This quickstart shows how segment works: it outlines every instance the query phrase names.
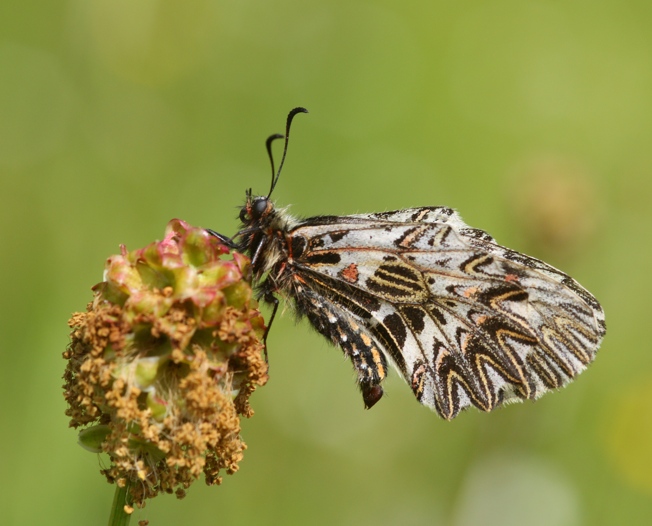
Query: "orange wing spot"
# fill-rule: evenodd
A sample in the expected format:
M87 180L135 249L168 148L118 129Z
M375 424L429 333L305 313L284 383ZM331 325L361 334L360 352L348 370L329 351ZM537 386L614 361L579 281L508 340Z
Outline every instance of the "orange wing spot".
M426 368L422 363L414 372L411 379L411 387L417 398L422 395L424 389Z
M462 333L460 340L460 349L464 355L465 353L466 355L471 338L470 334L466 333Z
M438 352L435 362L435 365L438 370L440 368L442 364L444 359L450 356L450 352L445 348L441 348Z
M381 360L379 352L375 347L370 348L374 362L377 367L378 375L382 381L386 376L386 372Z
M476 287L470 287L466 289L465 289L463 293L463 294L466 298L470 298L475 295L478 291L478 288Z
M351 283L356 283L358 279L359 275L358 269L356 263L352 263L340 272L340 276L347 281Z
M505 281L508 282L518 282L519 280L518 276L514 274L507 274L505 277Z

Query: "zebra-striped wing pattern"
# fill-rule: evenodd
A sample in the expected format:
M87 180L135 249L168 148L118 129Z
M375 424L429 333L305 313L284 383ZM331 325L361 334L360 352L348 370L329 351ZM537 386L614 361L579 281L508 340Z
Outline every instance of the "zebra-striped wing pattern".
M421 403L437 411L443 417L450 420L470 404L486 412L505 402L537 398L548 390L565 386L593 360L606 329L603 311L593 296L569 276L541 261L500 246L485 232L468 227L454 210L444 207L428 207L365 215L316 217L295 223L287 232L293 252L287 263L293 270L292 298L299 313L306 314L313 326L345 351L354 364L367 406L371 406L383 395L379 385L387 373L388 361L402 374Z

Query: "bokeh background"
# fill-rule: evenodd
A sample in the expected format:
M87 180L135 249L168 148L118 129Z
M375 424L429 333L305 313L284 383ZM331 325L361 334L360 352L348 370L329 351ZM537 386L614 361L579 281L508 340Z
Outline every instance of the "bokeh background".
M312 113L296 118L289 158L274 198L298 215L344 214L441 204L456 207L470 225L490 231L501 243L544 259L573 275L604 303L609 331L595 364L571 386L536 402L510 406L488 415L470 411L447 424L419 405L399 378L388 380L385 399L370 411L364 411L351 366L304 323L295 325L289 312L277 319L270 338L271 381L252 398L256 415L242 426L249 447L239 472L216 488L197 483L182 502L169 495L154 499L132 522L146 518L153 524L562 525L651 524L652 508L652 346L650 336L652 189L652 4L646 0L565 1L541 0L262 2L123 0L1 0L0 5L0 387L0 507L3 524L101 524L107 521L113 490L98 473L102 460L77 446L75 432L67 427L61 388L69 314L85 306L109 256L123 243L134 249L162 236L166 222L174 216L231 235L246 187L266 193L270 177L263 139L282 130L288 109L303 104Z

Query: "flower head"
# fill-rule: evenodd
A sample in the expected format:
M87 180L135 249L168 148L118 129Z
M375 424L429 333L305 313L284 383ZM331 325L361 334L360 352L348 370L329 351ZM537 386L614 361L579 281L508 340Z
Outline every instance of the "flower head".
M94 297L84 313L75 313L70 320L71 341L63 356L67 361L64 390L71 427L81 427L80 444L88 450L108 453L112 464L102 471L110 481L129 488L132 500L137 506L162 491L183 496L188 486L204 472L207 484L220 484L220 472L234 473L246 447L240 436L240 416L252 416L249 400L253 390L267 381L267 366L261 355L264 324L251 291L249 259L237 252L231 253L231 259L223 259L229 251L217 238L180 220L172 220L167 226L165 239L129 253L123 245L120 254L107 259L103 282L93 287Z

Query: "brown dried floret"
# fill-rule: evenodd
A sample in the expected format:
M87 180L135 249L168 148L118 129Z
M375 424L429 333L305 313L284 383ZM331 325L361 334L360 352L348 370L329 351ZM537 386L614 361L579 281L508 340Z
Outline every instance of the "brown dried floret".
M231 475L237 470L246 446L240 436L240 416L250 417L253 413L249 404L250 394L267 381L267 366L261 354L264 324L251 291L248 259L235 251L230 259L221 259L229 251L216 238L179 220L172 220L167 228L165 239L129 253L122 247L121 254L108 259L103 282L94 287L95 295L86 312L73 314L70 320L71 341L63 356L67 361L64 390L71 427L84 427L80 434L80 444L91 451L105 451L112 462L103 472L109 481L121 487L128 486L132 503L139 506L162 491L184 497L186 488L203 473L208 484L220 484L222 470Z

